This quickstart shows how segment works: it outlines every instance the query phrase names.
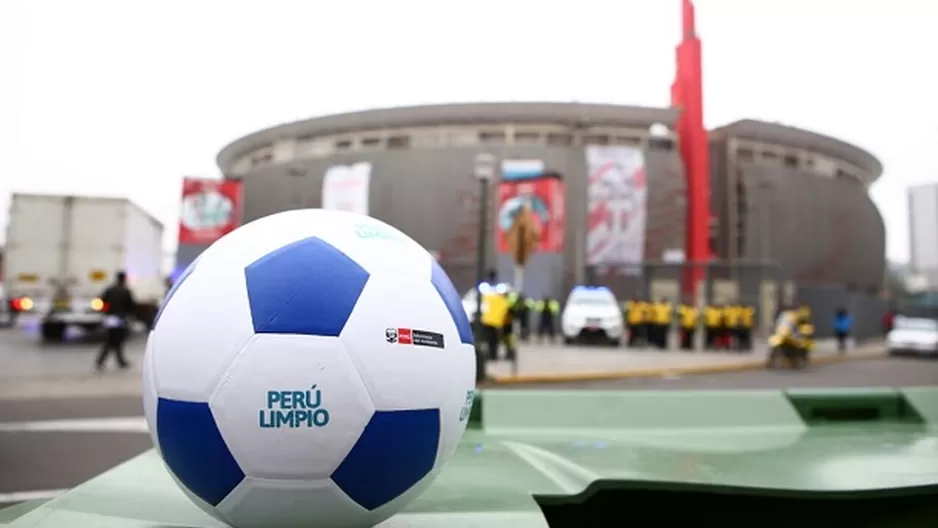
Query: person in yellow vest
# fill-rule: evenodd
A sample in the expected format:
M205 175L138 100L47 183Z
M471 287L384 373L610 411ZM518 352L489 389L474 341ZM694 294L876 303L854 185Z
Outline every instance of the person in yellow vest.
M653 321L655 328L655 344L658 348L663 350L668 348L669 334L673 316L673 308L670 302L666 298L654 304L654 311L655 317Z
M694 305L685 303L680 306L679 313L681 328L681 334L680 345L681 349L689 351L694 349L694 341L696 329L699 323L700 315L698 308Z
M724 307L724 343L727 350L738 350L738 330L740 322L740 309L737 304L733 303Z
M497 360L499 344L503 328L509 315L509 302L505 295L493 291L483 294L483 302L486 307L482 314L483 335L486 346L486 354L489 360Z
M733 329L736 324L736 315L731 304L725 304L720 307L720 312L723 316L720 321L720 328L719 332L720 336L717 340L719 342L721 350L733 350Z
M556 334L556 320L560 310L560 306L558 301L546 297L541 300L535 302L535 311L539 320L538 329L538 336L540 340L547 339L553 341Z
M752 351L753 342L752 337L755 320L755 308L748 305L741 307L740 322L741 329L740 334L740 349L744 351Z
M520 306L520 295L508 294L508 309L504 319L500 335L500 342L505 348L505 359L509 361L515 361L516 357L516 335L514 329Z
M646 312L644 305L641 300L630 300L626 302L626 322L628 330L627 347L636 347L644 337L642 333Z
M532 313L535 312L535 301L528 297L523 297L523 299L520 303L517 316L518 320L521 340L526 342L529 340L531 331L531 325L530 318Z
M655 322L656 317L655 302L648 300L642 300L642 306L644 314L641 333L643 337L644 344L648 346L655 346L656 341L655 334L656 329Z
M704 347L710 350L714 350L718 349L718 344L719 330L722 324L722 314L718 306L707 304L704 309L703 320L704 318L705 342Z
M517 292L510 291L505 294L508 301L509 316L503 326L502 335L504 339L505 334L510 333L514 334L515 325L519 324L518 320L521 298Z
M808 306L802 306L798 311L798 334L800 338L800 344L806 353L810 353L814 347L814 337L815 329L812 318L812 312Z

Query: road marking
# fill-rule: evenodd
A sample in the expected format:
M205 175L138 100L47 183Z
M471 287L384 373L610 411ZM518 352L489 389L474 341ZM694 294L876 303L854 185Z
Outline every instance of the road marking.
M65 489L57 489L53 490L25 491L0 493L0 503L10 503L25 502L35 500L44 500L54 498L69 490Z
M118 432L147 433L148 429L145 417L116 417L114 418L78 419L60 420L50 420L23 422L10 422L6 423L0 422L0 433L5 432Z

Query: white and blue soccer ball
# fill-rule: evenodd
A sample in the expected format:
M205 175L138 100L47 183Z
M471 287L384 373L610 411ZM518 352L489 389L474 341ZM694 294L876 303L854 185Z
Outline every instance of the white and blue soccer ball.
M368 216L309 208L275 214L244 225L211 245L178 279L166 298L148 340L144 366L144 407L152 439L173 478L196 505L234 527L371 526L391 516L422 492L452 455L464 431L474 395L475 363L470 325L459 296L443 269L425 249L397 229Z

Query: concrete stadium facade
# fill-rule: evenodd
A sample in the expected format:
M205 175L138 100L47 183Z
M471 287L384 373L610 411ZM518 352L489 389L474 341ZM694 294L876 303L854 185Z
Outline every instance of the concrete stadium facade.
M644 149L649 183L646 259L659 260L666 251L684 248L686 206L684 172L675 135L649 132L657 124L671 130L678 113L675 109L568 103L474 103L380 109L322 117L281 125L247 135L227 145L216 160L225 177L244 182L244 222L280 211L320 205L323 175L330 166L365 161L372 163L369 213L400 228L429 249L436 251L459 287L470 287L474 276L478 184L473 177L473 161L477 154L485 151L503 159L539 159L566 181L567 226L564 253L553 268L550 290L558 291L585 278L586 145L635 145ZM883 278L885 238L882 219L867 195L867 188L882 173L880 163L869 153L835 139L779 125L745 120L712 131L711 203L716 217L713 245L722 259L777 259L793 279L843 283L865 291L878 290ZM498 266L491 240L489 266ZM769 231L766 243L760 234Z

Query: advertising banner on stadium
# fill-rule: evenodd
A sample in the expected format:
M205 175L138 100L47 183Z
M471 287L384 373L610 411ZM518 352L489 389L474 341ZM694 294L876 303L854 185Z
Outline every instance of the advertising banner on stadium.
M564 183L558 176L544 176L543 162L537 172L538 176L532 176L529 165L523 177L511 177L522 172L506 172L506 163L502 167L503 180L498 185L497 244L499 253L506 253L510 250L507 235L513 224L515 216L524 204L528 205L534 214L539 233L539 241L535 252L555 253L563 251L565 230L565 190Z
M647 213L647 184L644 154L640 148L625 146L587 146L586 153L588 178L587 219L587 265L615 266L638 263L643 261Z
M322 200L322 209L349 211L365 215L369 215L369 194L370 178L372 167L367 161L353 164L332 166L328 168L323 179Z
M242 201L242 185L240 181L228 180L185 178L183 182L181 210L179 224L179 244L209 245L236 228L240 224Z

